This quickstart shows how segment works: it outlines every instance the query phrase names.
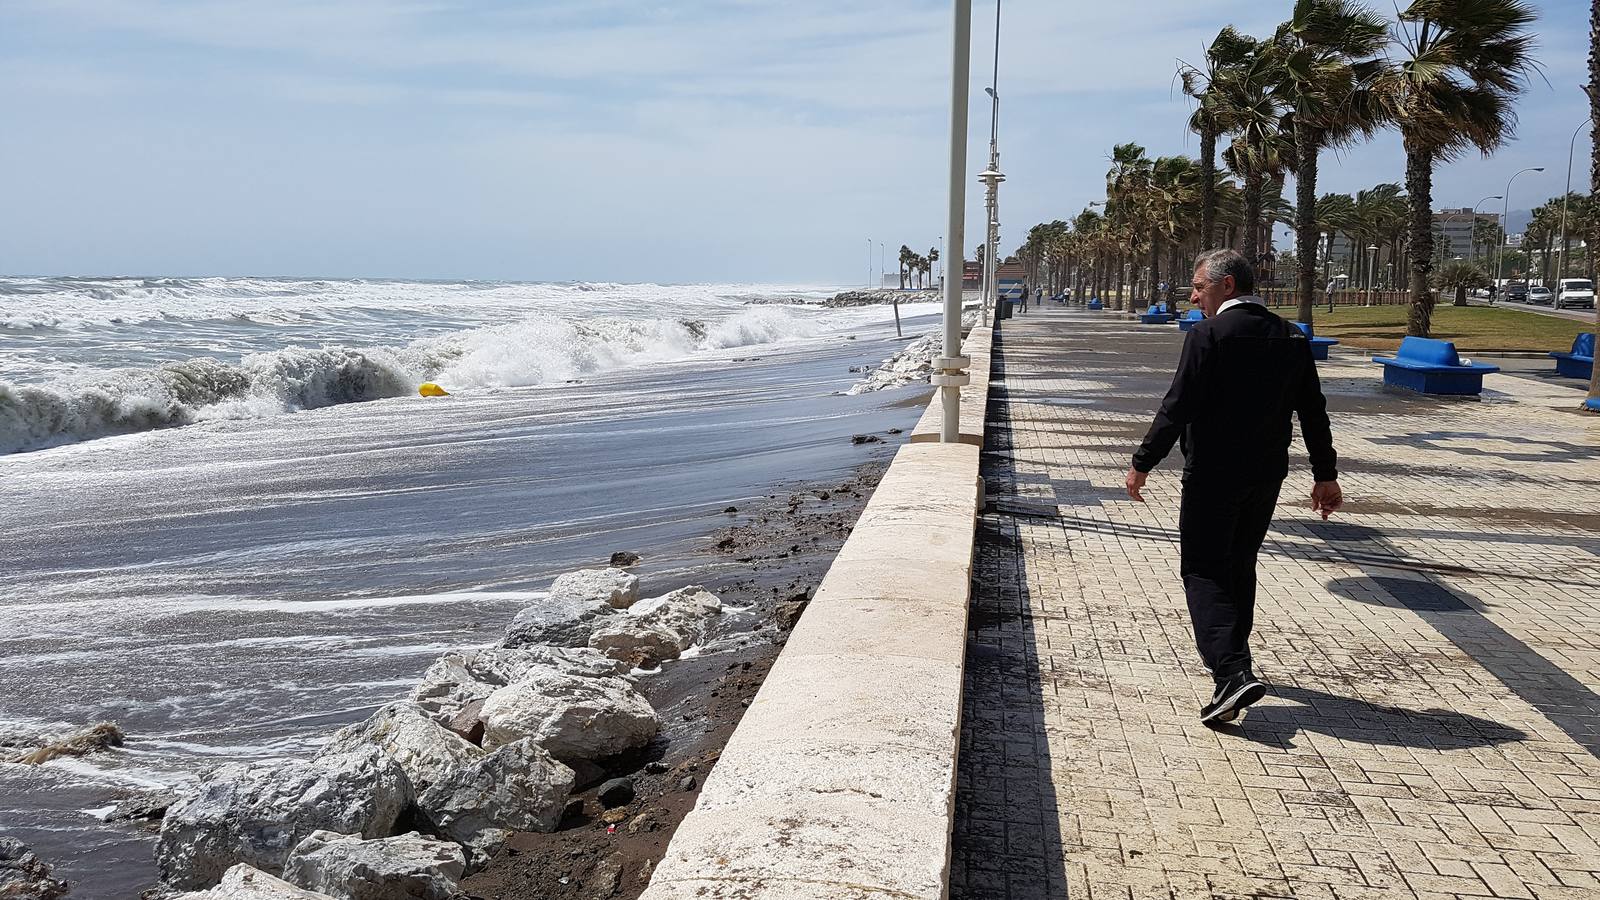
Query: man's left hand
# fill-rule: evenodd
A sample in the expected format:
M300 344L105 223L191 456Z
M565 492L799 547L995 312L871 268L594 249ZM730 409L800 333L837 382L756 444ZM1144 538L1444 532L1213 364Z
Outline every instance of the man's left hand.
M1140 502L1144 502L1141 491L1148 478L1148 473L1141 472L1134 468L1130 468L1126 478L1126 488L1130 498Z

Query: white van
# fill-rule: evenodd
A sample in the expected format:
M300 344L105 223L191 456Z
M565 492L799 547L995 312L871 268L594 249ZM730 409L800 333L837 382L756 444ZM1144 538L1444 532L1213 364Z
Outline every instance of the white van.
M1595 296L1593 283L1587 279L1577 279L1569 278L1560 280L1554 303L1555 309L1570 308L1595 308Z

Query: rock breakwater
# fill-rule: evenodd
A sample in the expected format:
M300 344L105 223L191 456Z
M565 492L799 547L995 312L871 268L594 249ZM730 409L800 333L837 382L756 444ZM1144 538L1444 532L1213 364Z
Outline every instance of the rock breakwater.
M556 580L547 599L517 615L500 646L446 653L430 666L408 698L384 706L366 720L338 731L314 758L225 765L207 773L165 812L155 853L162 884L168 892L226 890L229 882L269 895L368 900L374 883L427 883L427 896L449 897L462 877L483 867L514 832L550 832L558 826L582 771L593 772L598 761L643 748L655 738L662 722L636 681L639 669L652 669L708 638L723 610L718 597L697 585L640 600L639 579L618 566L567 573Z
M935 289L908 290L884 289L842 291L823 303L825 307L838 308L892 304L896 302L903 303L918 303L939 301L942 297L942 293Z

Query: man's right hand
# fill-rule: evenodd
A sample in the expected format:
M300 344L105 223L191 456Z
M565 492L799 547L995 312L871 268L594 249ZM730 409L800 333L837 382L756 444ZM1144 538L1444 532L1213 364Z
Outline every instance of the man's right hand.
M1311 494L1311 504L1313 511L1320 514L1323 520L1327 520L1330 515L1342 507L1343 503L1342 490L1336 480L1316 482Z

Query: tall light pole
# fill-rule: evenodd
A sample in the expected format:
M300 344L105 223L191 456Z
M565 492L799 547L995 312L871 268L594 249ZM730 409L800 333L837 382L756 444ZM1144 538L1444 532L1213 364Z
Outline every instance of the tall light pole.
M1501 224L1502 235L1497 254L1496 265L1495 289L1491 293L1490 300L1491 306L1495 302L1503 272L1503 263L1504 249L1509 240L1508 216L1509 212L1509 198L1511 185L1515 178L1528 172L1544 172L1544 166L1526 168L1516 173L1509 179L1502 198L1504 202Z
M1575 130L1569 142L1569 155L1567 171L1566 187L1563 197L1561 220L1561 245L1558 255L1557 280L1558 288L1561 281L1566 275L1568 253L1567 230L1568 199L1571 194L1571 177L1576 138L1582 129L1593 124L1589 120L1585 120Z
M867 241L868 247L868 279L867 286L870 290L873 286L872 281L873 270L874 252L873 246L874 241L868 237Z
M1479 207L1485 202L1496 199L1504 199L1503 195L1491 195L1483 198L1474 204L1472 220L1474 232L1478 221ZM1469 261L1475 261L1475 254L1476 244L1469 238L1471 245L1469 256ZM1503 221L1500 226L1503 227Z
M947 233L952 248L964 247L966 149L970 79L971 0L954 0L949 165L949 198L947 212ZM962 279L947 279L944 286L943 355L932 362L935 371L929 381L939 389L942 409L941 442L954 443L960 439L960 388L970 382L965 370L971 361L961 354L961 327Z
M1373 288L1378 248L1377 244L1371 244L1367 249L1370 255L1370 261L1367 282L1367 306L1373 306Z
M1000 36L1000 0L996 0L993 67L991 85L984 90L991 97L991 133L989 163L987 169L978 176L986 186L986 222L985 267L982 306L983 322L987 324L991 308L998 309L998 185L1006 179L999 169L998 138L998 79Z

